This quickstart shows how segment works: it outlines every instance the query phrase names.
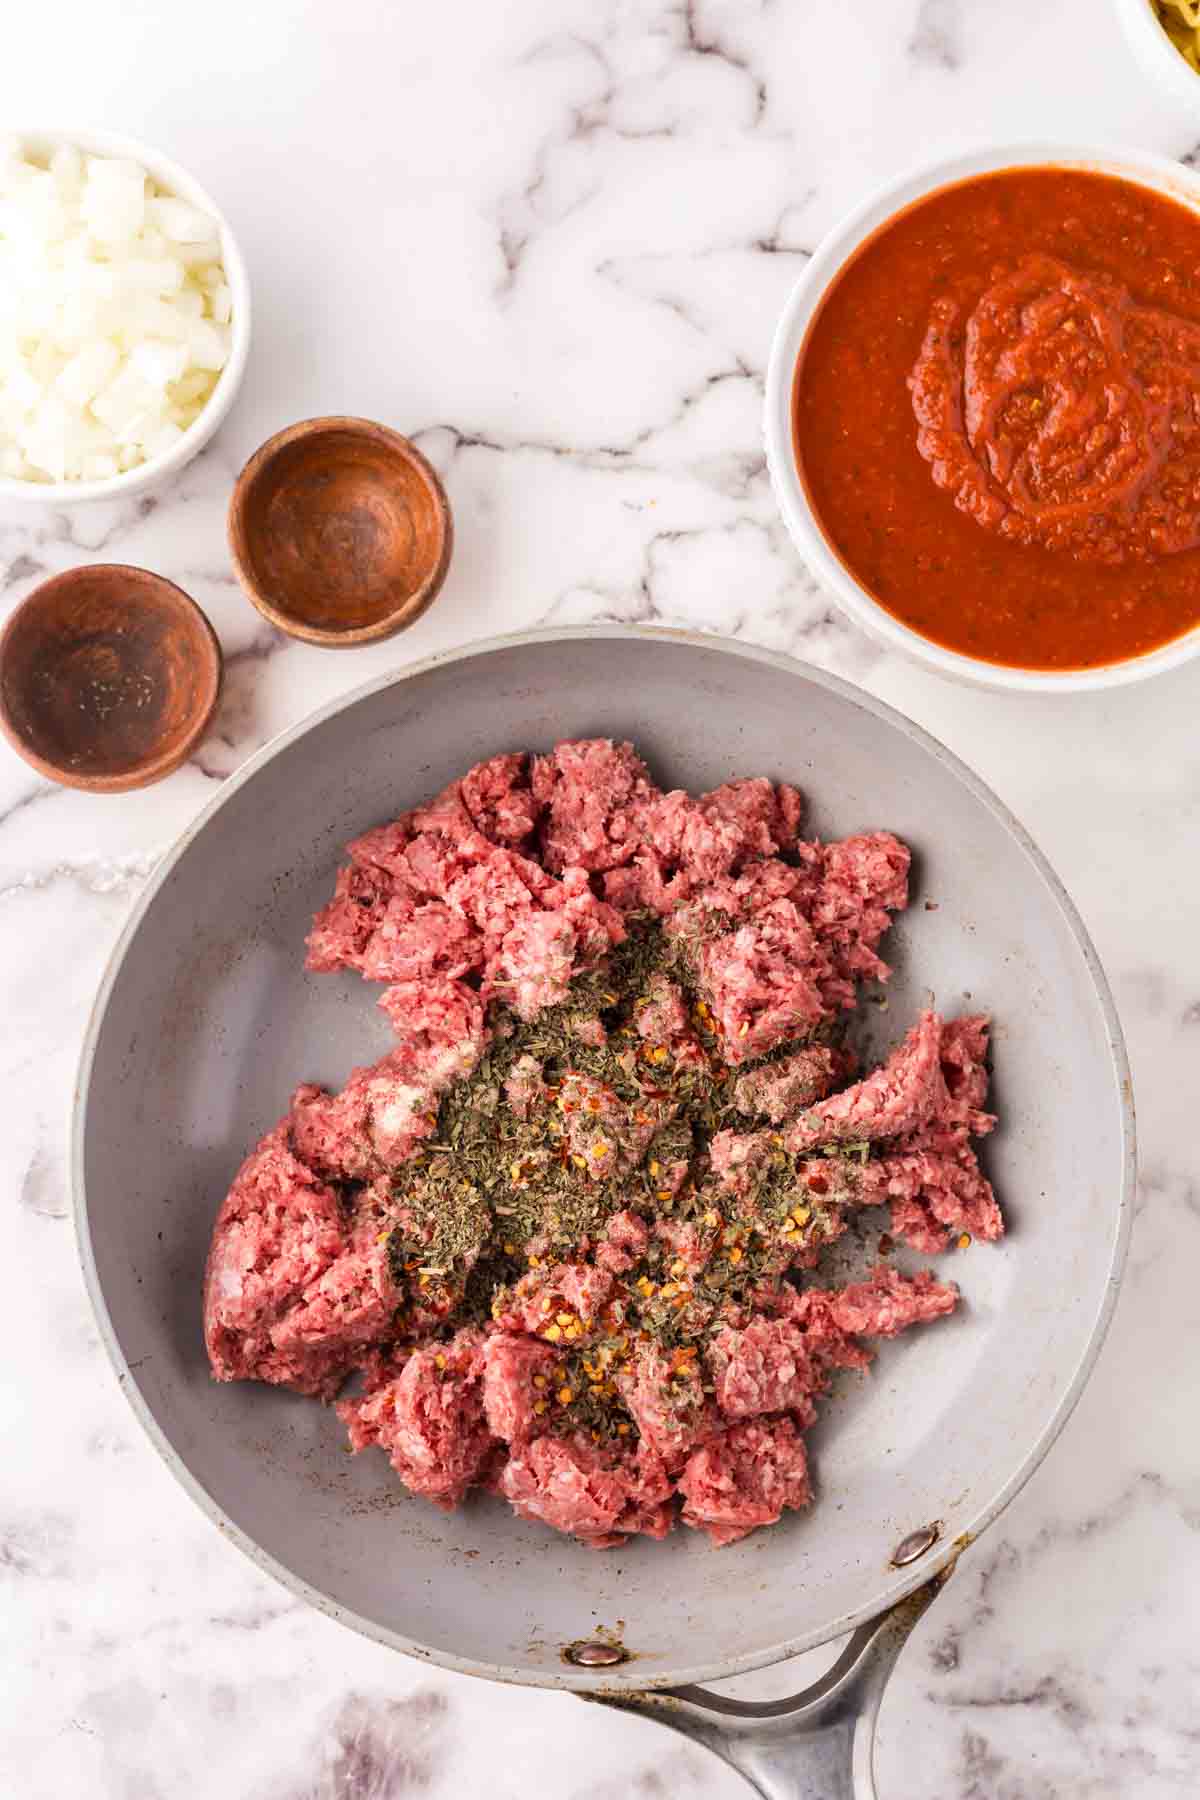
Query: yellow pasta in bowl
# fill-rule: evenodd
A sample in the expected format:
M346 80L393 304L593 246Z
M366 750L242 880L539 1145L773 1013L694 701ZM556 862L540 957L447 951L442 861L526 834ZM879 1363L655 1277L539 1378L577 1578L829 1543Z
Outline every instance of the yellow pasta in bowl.
M1160 23L1176 49L1195 70L1200 74L1200 0L1154 0L1154 8Z
M1200 0L1113 0L1113 6L1136 64L1144 75L1170 103L1171 112L1190 119L1200 117Z

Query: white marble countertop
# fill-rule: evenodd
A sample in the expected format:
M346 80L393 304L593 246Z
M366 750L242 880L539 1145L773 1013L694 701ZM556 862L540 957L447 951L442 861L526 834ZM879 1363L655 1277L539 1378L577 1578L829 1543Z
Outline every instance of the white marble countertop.
M229 661L218 728L191 764L154 790L114 800L51 788L0 748L0 946L6 1369L0 1485L0 1792L17 1800L367 1800L738 1796L739 1781L648 1725L537 1692L503 1690L411 1664L338 1628L259 1576L195 1509L145 1443L107 1367L77 1274L63 1170L64 1118L83 1024L106 952L161 851L247 754L326 697L406 660L511 626L604 619L684 622L788 650L847 675L920 720L975 766L1031 828L1073 891L1109 969L1129 1037L1144 1133L1142 1199L1125 1289L1094 1379L1068 1428L1032 1483L975 1549L904 1655L884 1707L880 1767L884 1795L910 1800L1159 1800L1200 1791L1200 1661L1194 1623L1200 1580L1200 1154L1192 1137L1200 1011L1196 913L1200 771L1195 670L1115 694L1049 703L962 691L870 648L806 577L775 515L759 450L760 385L774 318L810 247L869 187L950 139L1059 136L1197 153L1200 119L1176 116L1131 68L1109 5L1051 0L514 0L415 7L390 0L208 0L206 7L66 0L6 17L0 118L113 126L157 143L195 171L229 213L251 265L257 336L240 404L210 452L152 501L48 515L0 514L0 611L48 573L92 557L147 563L185 585L213 617ZM408 636L338 656L277 639L239 595L223 542L224 507L239 463L270 430L322 410L375 415L416 436L444 474L457 518L458 548L442 600Z

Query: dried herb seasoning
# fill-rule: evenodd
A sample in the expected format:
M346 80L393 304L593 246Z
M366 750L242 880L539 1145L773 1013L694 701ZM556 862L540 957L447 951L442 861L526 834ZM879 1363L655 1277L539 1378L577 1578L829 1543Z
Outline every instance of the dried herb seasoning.
M630 1365L646 1340L690 1359L707 1333L752 1308L765 1282L778 1282L798 1253L834 1234L832 1207L847 1195L863 1146L838 1146L827 1204L812 1192L780 1138L735 1195L717 1183L709 1168L708 1145L720 1129L747 1129L733 1101L734 1078L714 1019L694 987L688 943L644 915L599 966L574 980L566 1000L525 1022L506 1009L493 1009L490 1044L477 1066L441 1100L435 1134L393 1179L389 1253L393 1274L419 1304L452 1294L454 1322L490 1320L521 1279L565 1262L590 1261L614 1213L637 1213L650 1233L646 1249L618 1279L601 1328L588 1330L573 1315L566 1335L551 1322L545 1336L563 1338L562 1374L543 1396L548 1430L586 1430L598 1438L626 1435L631 1425L612 1377ZM664 983L672 983L688 1018L686 1035L661 1044L638 1029L643 1009L664 999ZM810 1038L793 1040L737 1075L792 1053Z

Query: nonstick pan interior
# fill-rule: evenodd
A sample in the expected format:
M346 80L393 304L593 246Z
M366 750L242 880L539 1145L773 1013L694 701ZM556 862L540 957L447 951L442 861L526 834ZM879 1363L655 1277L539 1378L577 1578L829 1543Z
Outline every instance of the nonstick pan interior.
M150 886L110 968L86 1047L76 1137L76 1187L85 1267L119 1373L152 1437L200 1502L255 1558L333 1614L385 1641L461 1668L525 1681L648 1685L732 1673L822 1641L920 1581L1007 1497L1060 1425L1091 1361L1119 1267L1133 1150L1123 1050L1101 977L1069 904L1017 827L963 767L884 707L788 660L664 633L593 630L531 636L438 661L339 703L271 747L227 786ZM810 1511L721 1552L693 1533L593 1554L482 1499L447 1517L405 1494L378 1453L349 1458L337 1418L314 1403L254 1385L217 1386L209 1378L200 1331L201 1278L212 1217L240 1159L304 1077L335 1084L389 1041L373 989L355 976L307 976L302 943L312 912L329 894L343 841L435 791L479 757L595 733L634 739L660 781L700 790L742 773L794 780L810 796L809 829L824 836L887 826L915 848L916 901L889 941L895 972L888 1009L871 1020L878 1044L900 1036L932 989L941 1009L986 1008L994 1013L995 1099L1004 1121L984 1153L1011 1227L1007 1240L941 1259L966 1296L959 1316L884 1347L869 1375L845 1378L811 1439L818 1498ZM635 1660L595 1676L563 1665L562 1648L603 1628L618 1635ZM937 1520L939 1547L906 1571L889 1566L899 1540Z

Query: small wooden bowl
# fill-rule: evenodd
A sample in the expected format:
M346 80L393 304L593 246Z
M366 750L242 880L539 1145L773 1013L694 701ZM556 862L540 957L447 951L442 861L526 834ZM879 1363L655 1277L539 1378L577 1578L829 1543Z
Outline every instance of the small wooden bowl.
M330 417L303 421L270 438L247 463L236 484L229 513L229 542L238 578L255 607L283 632L321 646L348 647L383 639L410 626L427 610L444 582L454 538L449 506L438 476L423 455L403 436L381 425L354 418Z
M220 646L206 617L188 595L167 579L133 565L93 564L65 571L39 585L12 614L0 637L0 728L19 754L42 774L67 786L103 793L126 791L156 782L184 763L210 723L219 696L222 665Z

